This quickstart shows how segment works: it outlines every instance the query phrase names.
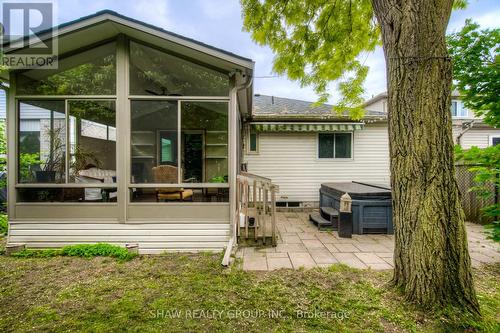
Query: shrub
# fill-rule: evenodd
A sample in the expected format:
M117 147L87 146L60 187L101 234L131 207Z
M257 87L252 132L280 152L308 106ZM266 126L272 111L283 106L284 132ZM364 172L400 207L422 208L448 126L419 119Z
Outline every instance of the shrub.
M474 191L480 197L486 199L492 199L495 195L494 188L497 192L500 188L500 145L496 145L481 149L477 147L472 147L466 151L459 146L455 146L455 156L456 160L470 166L469 171L475 174L474 179L476 186L471 187L469 191ZM500 239L500 225L498 219L500 215L500 203L495 203L482 208L482 213L487 216L491 217L494 221L487 228L490 238L498 242Z
M131 253L125 248L105 243L98 243L96 244L86 244L66 246L60 249L54 249L36 250L28 249L12 254L12 256L20 258L44 258L58 256L71 256L89 258L100 256L111 257L121 260L130 260L137 256L135 253Z
M0 236L3 235L7 234L8 228L8 219L6 214L0 214Z
M102 256L113 257L118 259L127 260L134 258L136 254L131 253L125 248L105 243L99 243L91 245L85 244L80 245L66 246L61 249L61 255L66 256L74 256L90 258L91 257Z

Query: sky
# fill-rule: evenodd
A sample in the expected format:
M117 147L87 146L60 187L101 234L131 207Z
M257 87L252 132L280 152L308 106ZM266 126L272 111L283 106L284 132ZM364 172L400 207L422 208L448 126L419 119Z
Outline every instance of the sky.
M296 82L291 81L284 77L268 77L276 76L272 71L273 52L267 47L262 47L253 42L249 33L242 31L241 7L238 0L58 0L58 23L62 23L106 9L115 11L123 15L149 23L179 34L234 53L255 60L254 87L254 92L262 94L313 101L317 100L317 96L310 87L302 87ZM453 11L448 28L448 32L453 32L458 30L463 26L466 19L471 18L485 28L500 28L500 0L469 0L469 4L466 10ZM365 98L369 98L386 90L385 62L381 48L377 48L373 53L369 54L365 63L370 69L365 85ZM339 99L334 84L330 86L331 97L329 102L334 103Z

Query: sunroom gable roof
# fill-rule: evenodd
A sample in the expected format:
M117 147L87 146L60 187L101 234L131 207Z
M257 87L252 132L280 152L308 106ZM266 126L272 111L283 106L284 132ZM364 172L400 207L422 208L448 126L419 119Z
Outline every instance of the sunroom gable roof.
M125 34L132 38L155 45L168 50L197 60L227 71L242 71L247 72L253 70L254 62L250 59L235 54L180 35L146 23L125 16L109 10L105 10L60 25L40 33L38 37L45 42L50 42L54 36L59 40L58 46L60 55L71 52L85 46L92 45L114 37L119 34ZM15 53L19 48L4 48L4 53ZM33 36L27 36L20 42L32 41Z

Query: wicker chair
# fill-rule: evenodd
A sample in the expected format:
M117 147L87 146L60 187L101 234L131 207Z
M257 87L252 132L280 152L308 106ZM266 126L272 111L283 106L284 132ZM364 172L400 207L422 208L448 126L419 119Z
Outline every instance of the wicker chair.
M186 190L182 188L156 188L156 198L158 203L160 200L171 201L186 201L184 200L193 201L193 192L190 188ZM173 184L178 182L178 167L167 165L161 165L153 168L152 169L153 178L155 183L171 183Z

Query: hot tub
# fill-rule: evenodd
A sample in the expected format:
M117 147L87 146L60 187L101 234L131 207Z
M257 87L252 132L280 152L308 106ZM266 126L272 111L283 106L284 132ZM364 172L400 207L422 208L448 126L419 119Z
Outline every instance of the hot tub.
M338 210L340 205L340 198L344 193L348 193L351 197L352 201L353 225L353 234L377 233L382 233L393 234L391 190L389 186L385 184L366 183L356 182L339 182L337 183L325 183L321 185L320 192L320 207L332 207Z

